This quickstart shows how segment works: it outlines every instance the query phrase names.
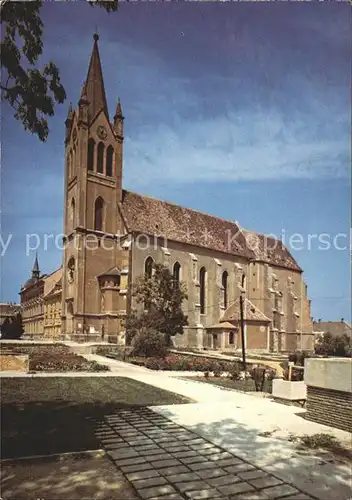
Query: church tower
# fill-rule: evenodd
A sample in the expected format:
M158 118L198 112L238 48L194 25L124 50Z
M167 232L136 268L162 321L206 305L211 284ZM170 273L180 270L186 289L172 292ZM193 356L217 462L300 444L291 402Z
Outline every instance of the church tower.
M125 267L120 248L119 236L125 232L119 208L122 197L123 118L120 100L118 101L115 115L111 124L109 117L98 45L99 36L95 33L92 52L86 77L76 109L70 105L66 121L65 150L64 227L63 284L62 322L64 335L69 338L80 340L97 340L119 330L121 316L125 308L124 296L121 292L121 271Z

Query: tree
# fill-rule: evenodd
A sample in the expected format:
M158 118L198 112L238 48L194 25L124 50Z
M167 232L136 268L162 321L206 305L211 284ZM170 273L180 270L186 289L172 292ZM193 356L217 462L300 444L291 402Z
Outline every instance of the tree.
M22 317L21 313L17 313L13 318L6 317L1 327L1 339L19 339L22 335L24 331L22 321Z
M41 69L37 68L38 61L43 51L43 24L40 14L42 0L26 1L20 1L2 0L1 5L1 22L4 26L3 31L4 35L0 46L1 54L1 82L0 87L2 100L7 101L14 110L14 117L22 123L25 129L38 136L41 141L46 141L49 131L47 117L53 116L55 111L55 103L63 103L66 98L66 92L60 80L60 72L54 62L50 61ZM117 10L118 0L98 1L89 1L89 5L97 5L105 9L109 12Z
M169 269L161 264L157 264L151 277L140 277L132 287L132 294L138 304L143 304L145 308L144 312L139 314L133 310L127 319L126 326L127 336L130 341L141 329L151 329L156 330L166 335L168 340L170 336L183 333L183 327L189 323L187 317L182 310L182 302L188 298L185 285L175 280Z
M339 336L334 336L329 332L325 333L319 338L315 347L315 352L316 354L332 356L341 357L351 357L352 351L352 340L346 334Z

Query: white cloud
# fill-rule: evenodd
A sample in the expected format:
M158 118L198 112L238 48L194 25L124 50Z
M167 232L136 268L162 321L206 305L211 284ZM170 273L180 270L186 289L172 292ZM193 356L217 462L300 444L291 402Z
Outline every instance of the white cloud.
M136 179L138 183L148 183L158 179L179 182L193 182L199 180L210 181L223 180L234 181L239 180L304 179L347 177L349 169L347 140L323 137L317 141L310 132L311 122L306 125L306 138L302 134L301 124L294 122L287 125L278 114L266 115L249 111L238 118L234 113L227 116L219 116L213 119L194 120L173 128L169 126L149 127L137 134L126 138L124 173L129 184Z

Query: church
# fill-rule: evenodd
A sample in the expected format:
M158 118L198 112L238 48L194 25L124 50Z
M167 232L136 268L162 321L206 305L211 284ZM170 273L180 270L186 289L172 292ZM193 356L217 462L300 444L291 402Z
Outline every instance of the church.
M175 279L186 283L188 298L183 307L189 323L183 334L174 337L175 346L232 350L241 348L240 321L240 296L244 305L243 315L246 347L250 350L277 352L300 349L311 350L314 345L313 327L306 285L303 280L303 272L282 241L243 229L240 224L123 189L123 162L124 118L121 104L118 100L112 122L109 117L98 45L99 36L95 34L87 75L76 109L70 106L65 124L64 223L64 245L62 266L51 275L41 275L37 258L30 278L20 291L26 337L97 342L103 341L125 344L124 319L135 306L130 287L139 276L152 274L155 263L162 263L170 269Z

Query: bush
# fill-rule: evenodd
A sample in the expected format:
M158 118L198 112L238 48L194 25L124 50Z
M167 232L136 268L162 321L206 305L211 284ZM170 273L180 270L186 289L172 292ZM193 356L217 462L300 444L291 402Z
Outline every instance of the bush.
M236 364L232 363L228 370L227 370L229 374L229 378L232 380L238 380L240 379L241 371L239 364L237 362Z
M156 331L151 329L147 330L142 329L135 338L133 342L133 346L132 353L133 356L156 357L160 357L161 358L165 357L168 351L167 350L166 340L164 335Z
M296 366L304 366L304 360L309 357L309 353L299 351L289 354L288 359L289 362L293 362Z
M88 371L95 372L109 371L110 369L107 365L103 365L95 361L91 361L93 362L90 362L90 367L89 365Z
M165 370L166 368L166 364L165 359L161 358L157 358L153 357L155 358L148 358L145 363L144 366L149 369L154 370Z

